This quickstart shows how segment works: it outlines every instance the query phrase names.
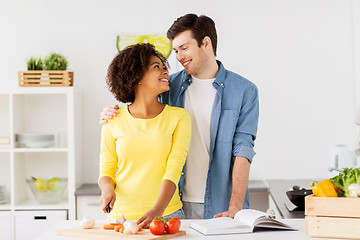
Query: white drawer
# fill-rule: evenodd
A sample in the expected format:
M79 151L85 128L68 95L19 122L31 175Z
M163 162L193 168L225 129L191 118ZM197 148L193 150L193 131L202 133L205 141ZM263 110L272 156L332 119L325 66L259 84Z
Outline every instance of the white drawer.
M97 220L105 220L107 219L107 215L103 212L99 203L100 195L80 195L82 196L77 196L76 211L77 209L77 219L81 220L84 216L88 215L89 217L94 219Z
M11 212L9 211L0 211L0 239L12 239L11 235L12 233L12 219Z
M59 221L67 219L67 210L55 210L51 211L15 211L15 239L18 240L33 239L48 229L53 225Z

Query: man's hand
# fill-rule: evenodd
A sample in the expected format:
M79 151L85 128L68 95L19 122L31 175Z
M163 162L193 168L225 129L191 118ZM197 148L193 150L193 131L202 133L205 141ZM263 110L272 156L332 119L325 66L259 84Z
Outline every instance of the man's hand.
M107 123L108 119L111 119L112 117L117 115L118 113L117 109L120 107L117 105L113 106L115 107L105 107L101 113L100 117L99 124L102 125L106 123Z
M231 210L229 209L228 211L216 214L213 218L223 217L227 217L234 218L235 214L240 210Z
M234 164L232 176L232 190L231 197L228 210L224 212L215 215L214 218L221 217L229 217L234 218L235 214L242 209L247 189L249 175L250 167L250 163L247 158L238 156L233 157Z

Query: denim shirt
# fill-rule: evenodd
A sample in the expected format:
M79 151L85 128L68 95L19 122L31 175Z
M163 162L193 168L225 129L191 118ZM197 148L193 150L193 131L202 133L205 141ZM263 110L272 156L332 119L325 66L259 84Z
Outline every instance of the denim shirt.
M212 109L210 124L210 159L205 192L204 207L204 219L212 218L216 214L228 210L232 189L232 184L233 156L241 156L247 158L251 164L255 152L253 149L257 131L259 112L258 90L255 84L239 75L225 69L221 62L217 61L219 68L216 78L212 85L216 89L216 93ZM170 75L170 91L163 93L160 97L161 101L172 106L184 107L185 95L187 87L192 83L191 76L186 74L184 70ZM179 182L180 197L182 195L184 182L185 166ZM247 190L244 202L243 208L249 208L249 196Z

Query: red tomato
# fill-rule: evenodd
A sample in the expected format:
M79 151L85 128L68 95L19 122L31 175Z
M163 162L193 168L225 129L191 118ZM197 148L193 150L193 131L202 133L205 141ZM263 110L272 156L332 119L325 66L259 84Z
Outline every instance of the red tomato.
M165 225L162 221L154 219L150 224L149 227L151 233L155 235L162 235L165 231Z
M177 233L179 231L181 224L181 222L179 218L175 217L166 222L166 226L165 228L167 233L172 234Z

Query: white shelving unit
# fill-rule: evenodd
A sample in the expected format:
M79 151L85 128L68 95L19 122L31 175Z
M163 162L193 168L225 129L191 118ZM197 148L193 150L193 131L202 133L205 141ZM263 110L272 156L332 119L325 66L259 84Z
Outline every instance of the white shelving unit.
M0 204L0 222L11 221L10 239L17 239L20 234L16 225L17 220L25 213L27 218L29 217L29 211L33 211L34 215L43 213L50 214L47 219L52 219L52 212L57 216L60 211L66 211L65 215L69 219L75 219L75 198L74 194L76 186L75 172L75 168L77 164L75 160L75 103L74 88L70 87L41 87L36 88L22 88L10 91L3 92L0 89L0 136L10 136L10 144L9 148L0 148L0 185L5 185L7 202ZM37 202L27 185L26 179L31 176L47 179L54 177L67 178L68 185L63 197L59 203L53 204L41 204ZM47 133L56 134L61 141L57 141L54 147L46 148L19 148L14 137L18 133ZM9 232L0 226L0 239L8 239Z

